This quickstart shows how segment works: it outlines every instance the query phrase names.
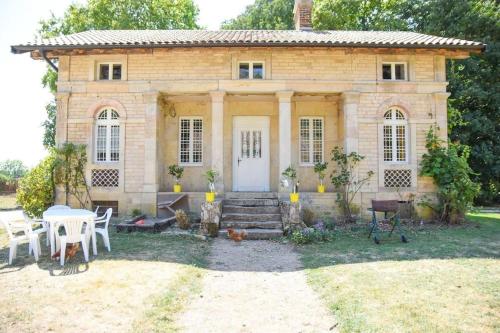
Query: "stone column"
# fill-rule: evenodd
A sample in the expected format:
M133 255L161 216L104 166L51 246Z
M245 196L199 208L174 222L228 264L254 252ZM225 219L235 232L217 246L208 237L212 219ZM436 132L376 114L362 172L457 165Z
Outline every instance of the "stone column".
M56 93L56 127L55 142L57 147L59 147L68 140L68 113L69 101L70 93Z
M159 107L159 93L156 91L152 92L143 93L144 103L146 104L145 111L144 144L144 163L143 208L146 212L156 216L156 199L159 188L158 159L158 122L160 110Z
M276 93L279 103L279 172L278 179L281 179L281 175L283 171L291 165L291 99L294 93L293 91L282 91Z
M445 92L441 92L439 93L435 93L433 94L435 106L435 111L436 123L439 128L438 135L446 144L448 139L447 128L448 123L447 116L447 100L451 93Z
M211 118L212 122L211 127L211 135L212 169L216 170L218 174L218 179L216 183L216 192L220 193L224 192L224 177L223 173L224 161L223 133L224 123L224 101L225 91L211 91L210 95L212 103L211 108L212 109Z
M342 109L343 119L344 141L344 150L346 154L353 152L359 152L359 143L358 112L358 108L360 96L360 92L344 92L342 95Z

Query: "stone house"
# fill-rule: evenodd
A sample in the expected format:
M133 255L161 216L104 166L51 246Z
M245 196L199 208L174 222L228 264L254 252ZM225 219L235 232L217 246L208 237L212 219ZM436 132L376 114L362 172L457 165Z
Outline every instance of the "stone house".
M87 177L93 200L101 204L115 206L121 214L136 208L155 215L160 194L172 191L173 179L167 175L168 165L179 164L186 169L181 185L189 197L192 210L198 211L208 187L203 173L213 168L220 174L216 185L219 199L233 192L256 192L285 193L280 180L282 171L292 164L298 171L302 204L323 211L331 211L335 205L335 195L330 184L325 193L316 193L317 178L313 171L314 163L330 160L330 152L336 145L348 152L355 151L366 157L359 167L359 172L375 171L370 183L361 190L357 201L364 211L373 198L395 198L412 192L418 197L435 192L431 180L418 176L419 161L425 152L425 135L431 125L439 125L441 138L447 138L447 102L445 60L465 58L484 49L484 45L476 42L431 36L410 32L338 31L315 31L311 29L311 1L297 0L295 5L296 31L150 31L89 31L11 47L14 53L29 53L33 59L46 59L58 72L56 144L70 142L88 145Z

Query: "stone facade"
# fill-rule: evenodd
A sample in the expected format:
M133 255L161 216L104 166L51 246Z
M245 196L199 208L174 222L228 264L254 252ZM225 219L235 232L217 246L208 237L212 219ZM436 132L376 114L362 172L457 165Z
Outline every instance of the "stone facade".
M418 176L418 166L425 149L425 135L431 125L440 125L442 138L446 137L447 98L445 72L445 54L437 50L408 50L339 48L275 47L226 47L150 49L139 52L122 50L111 54L84 54L59 57L59 75L57 101L57 144L67 141L87 144L89 160L87 175L90 184L93 170L109 169L118 170L118 187L91 187L92 199L98 201L119 201L120 215L138 207L148 213L155 215L157 193L171 191L174 182L167 174L167 165L179 163L179 122L182 117L196 116L203 119L203 161L198 166L185 166L185 174L181 182L185 192L203 192L208 189L202 173L215 168L221 176L217 184L218 193L233 191L233 117L240 115L268 116L270 120L270 191L280 192L280 172L291 164L297 167L302 192L315 192L317 181L312 166L299 164L299 119L305 115L324 118L324 160L329 162L331 148L341 145L347 151L356 151L367 158L360 164L359 173L376 172L369 184L362 189L357 201L364 211L372 199L393 198L413 192L418 198L435 192L431 180ZM408 163L387 163L383 161L383 115L390 107L399 107L408 119ZM96 115L106 106L118 111L120 124L120 161L100 164L95 158ZM237 63L251 60L263 61L266 77L262 80L238 80ZM411 187L399 192L383 185L386 170L410 169ZM403 62L407 64L408 81L382 81L382 62ZM100 81L96 79L97 63L106 61L122 63L122 79L118 81ZM312 206L325 201L319 195L306 193L301 197L310 199ZM327 192L333 191L327 179Z

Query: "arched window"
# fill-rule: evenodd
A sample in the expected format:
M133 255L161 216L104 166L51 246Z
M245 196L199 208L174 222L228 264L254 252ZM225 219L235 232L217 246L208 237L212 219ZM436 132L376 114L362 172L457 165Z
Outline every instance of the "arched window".
M385 162L407 162L408 150L408 122L403 112L396 108L392 108L384 113L383 139L384 159Z
M119 116L118 112L111 108L106 108L99 112L96 121L96 125L95 158L96 162L117 162L120 158L120 133Z

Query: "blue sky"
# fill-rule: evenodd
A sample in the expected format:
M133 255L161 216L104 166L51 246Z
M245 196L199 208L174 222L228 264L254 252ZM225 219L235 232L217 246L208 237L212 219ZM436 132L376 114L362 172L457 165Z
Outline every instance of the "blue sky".
M49 17L52 11L56 16L62 15L64 9L75 0L0 0L0 72L2 76L0 80L0 113L0 161L7 159L19 159L23 161L29 166L34 166L46 153L42 144L43 131L41 124L45 119L45 106L52 98L51 94L41 86L41 79L46 67L45 62L32 60L28 54L14 55L10 52L10 45L24 43L32 40L36 32L40 19ZM253 0L195 0L200 9L199 23L209 29L218 29L223 20L234 17L243 11L246 6L254 2Z

